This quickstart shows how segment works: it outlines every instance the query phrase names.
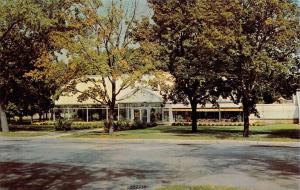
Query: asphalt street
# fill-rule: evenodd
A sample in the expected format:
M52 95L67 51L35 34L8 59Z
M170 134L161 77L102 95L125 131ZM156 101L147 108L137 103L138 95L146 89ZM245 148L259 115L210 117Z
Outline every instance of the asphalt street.
M153 189L170 184L186 184L193 185L208 184L233 186L256 190L300 190L300 146L254 144L217 142L185 141L159 141L127 140L89 140L73 139L11 138L0 138L0 189L18 190L30 189L125 189L139 187L146 189Z

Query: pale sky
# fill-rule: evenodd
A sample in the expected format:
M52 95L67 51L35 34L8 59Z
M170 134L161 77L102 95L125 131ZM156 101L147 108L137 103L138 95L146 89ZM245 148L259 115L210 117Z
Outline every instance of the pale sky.
M137 0L138 5L137 12L137 18L145 16L150 16L152 14L151 11L148 6L147 1L148 0ZM67 60L66 53L67 53L65 49L63 49L62 52L62 54L58 53L55 53L58 58L59 61L63 61L68 62ZM131 3L135 2L132 0L123 0L124 5L125 7L130 6L131 6ZM105 7L106 6L110 4L112 0L102 0L102 1ZM115 1L118 2L118 0Z
M137 17L149 16L149 18L152 14L151 10L150 10L148 5L147 0L137 0L138 4L137 13ZM125 5L126 8L126 5L129 6L135 1L133 0L123 0L123 1ZM108 5L113 0L103 0L101 1L105 4L103 5ZM59 60L66 60L66 57L63 55L58 55ZM295 0L299 6L300 6L300 0ZM64 55L67 52L63 52ZM118 0L116 0L117 3Z
M137 0L138 6L137 11L137 15L140 16L150 16L151 14L151 12L148 6L147 1L148 0ZM133 0L123 0L123 2L126 8L126 5L129 6L135 1ZM102 0L102 1L104 4L105 5L109 4L113 0ZM118 0L114 0L117 2L118 2Z

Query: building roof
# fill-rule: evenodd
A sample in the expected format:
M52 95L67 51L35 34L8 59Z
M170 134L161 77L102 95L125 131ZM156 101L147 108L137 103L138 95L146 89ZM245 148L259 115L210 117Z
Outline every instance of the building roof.
M117 98L117 103L162 103L164 102L163 98L158 90L154 90L148 85L146 81L151 77L146 77L143 83L136 83L134 87L130 87L120 92ZM58 100L54 101L56 106L71 105L99 105L99 103L92 99L90 99L80 102L78 101L78 97L80 93L74 94L65 94L60 96ZM226 99L220 97L218 101L221 108L227 108L237 108L235 109L241 108L241 104L235 104L228 98L224 98ZM78 90L83 91L95 85L91 82L85 83L79 83L75 86ZM177 109L191 108L189 107L191 106L178 103L179 104L172 104L168 101L166 107L171 107ZM300 98L300 93L298 92L294 97L294 104L300 103L298 102ZM94 79L98 82L99 87L101 87L100 78L99 76L87 76ZM106 78L107 89L111 90L111 83ZM122 83L121 79L116 82L117 91ZM213 108L212 104L208 103L204 108ZM197 106L200 110L201 105ZM112 93L109 91L108 94Z
M144 102L153 103L162 103L163 99L159 92L151 89L150 87L142 83L136 83L134 87L130 87L126 89L121 91L119 95L117 97L117 103L146 103ZM95 105L100 104L94 100L90 98L88 100L80 102L79 103L78 98L81 93L69 94L71 93L67 94L64 94L60 96L59 96L58 100L55 101L55 105ZM84 82L76 84L76 88L81 92L88 89L88 88L96 86L95 85L95 84L91 82L83 83ZM103 86L100 81L102 79L98 76L88 76L88 77L93 79L97 82L96 83L99 88L103 89ZM111 92L111 83L107 80L109 79L105 79L105 83L107 87L108 93L110 96ZM122 82L123 81L119 80L116 83L117 90L120 89Z

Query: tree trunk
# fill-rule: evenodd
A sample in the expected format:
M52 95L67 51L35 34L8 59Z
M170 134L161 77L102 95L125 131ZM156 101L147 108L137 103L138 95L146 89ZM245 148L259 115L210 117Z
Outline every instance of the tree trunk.
M244 105L243 103L243 108L244 120L244 124L243 137L249 137L249 124L250 126L249 122L249 118L250 114L249 108L246 104Z
M108 122L109 126L108 125L109 129L109 133L111 136L114 132L114 127L113 125L115 109L114 111L115 108L116 100L117 93L116 95L116 82L117 81L113 80L111 82L112 87L112 91L111 102L109 104L109 124Z
M39 117L39 121L43 120L42 119L42 113L38 113Z
M196 102L191 102L192 111L191 115L192 123L192 132L197 132L197 102L195 103Z
M3 107L4 106L0 105L0 110L1 124L2 132L8 132L9 130L7 119L7 117L5 111L4 112Z
M109 133L111 136L114 132L114 128L113 124L114 118L114 108L110 107L109 110L108 125L109 131Z

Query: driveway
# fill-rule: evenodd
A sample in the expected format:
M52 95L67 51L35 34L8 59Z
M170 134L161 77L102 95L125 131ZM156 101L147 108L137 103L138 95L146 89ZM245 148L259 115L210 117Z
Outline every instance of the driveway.
M192 185L209 184L235 186L251 189L260 190L270 189L275 190L291 189L296 190L300 189L300 147L246 144L242 143L207 143L199 141L170 141L116 140L47 139L36 138L24 139L0 138L0 189L72 189L128 189L128 187L147 187L144 189L152 189L169 184L188 184Z

